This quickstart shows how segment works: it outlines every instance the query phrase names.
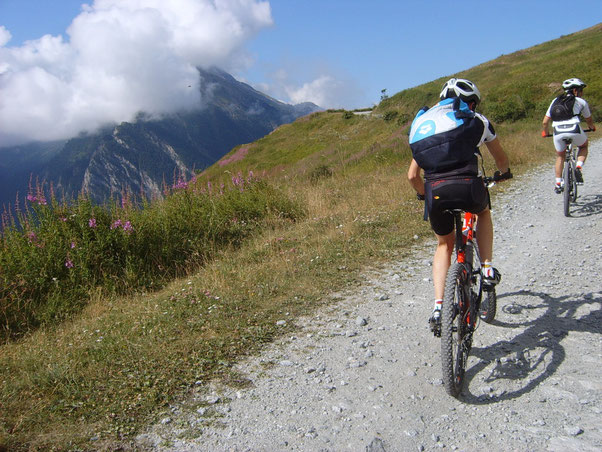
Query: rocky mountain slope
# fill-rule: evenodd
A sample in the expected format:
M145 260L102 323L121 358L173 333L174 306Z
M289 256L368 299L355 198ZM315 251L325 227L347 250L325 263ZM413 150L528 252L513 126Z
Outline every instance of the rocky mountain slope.
M164 182L170 185L178 177L190 178L196 170L210 166L236 145L251 142L267 134L277 127L319 109L316 105L309 103L291 105L280 102L238 81L219 68L200 69L202 105L195 111L183 112L158 119L147 119L142 113L136 121L107 127L97 133L80 136L64 142L35 144L0 149L0 205L15 201L15 191L21 192L21 200L26 193L30 179L52 182L57 192L72 195L85 189L95 201L103 201L127 188L134 193L152 197L161 196Z

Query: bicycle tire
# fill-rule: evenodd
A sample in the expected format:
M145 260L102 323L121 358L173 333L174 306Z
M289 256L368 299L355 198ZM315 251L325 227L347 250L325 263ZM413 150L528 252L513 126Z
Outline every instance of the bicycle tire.
M488 323L492 323L495 318L497 306L497 297L496 292L494 287L490 290L483 290L483 297L484 297L479 314L480 318L484 321Z
M571 164L570 160L566 160L564 165L563 172L564 187L563 194L564 214L567 218L570 216L571 188L572 185L570 168Z
M466 343L465 337L468 330L465 321L465 315L468 311L467 292L466 287L470 275L465 265L458 263L453 263L447 274L441 317L441 353L443 381L446 392L453 397L458 397L463 385L466 362L470 348L470 343Z
M577 198L577 182L575 172L576 172L576 168L574 163L571 163L570 171L571 187L571 202L575 202Z

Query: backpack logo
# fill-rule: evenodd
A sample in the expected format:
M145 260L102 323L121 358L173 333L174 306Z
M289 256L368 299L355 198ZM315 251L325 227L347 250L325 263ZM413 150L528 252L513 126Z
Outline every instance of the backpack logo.
M422 138L424 138L431 135L435 132L435 122L431 120L429 120L422 124L418 129L416 133L416 134L421 135Z

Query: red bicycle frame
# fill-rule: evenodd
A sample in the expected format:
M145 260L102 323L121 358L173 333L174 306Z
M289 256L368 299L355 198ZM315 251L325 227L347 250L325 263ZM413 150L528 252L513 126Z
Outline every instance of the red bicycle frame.
M462 224L462 243L456 244L457 254L457 262L462 263L466 263L466 257L465 253L466 245L469 240L473 240L474 236L475 215L469 212L465 212Z

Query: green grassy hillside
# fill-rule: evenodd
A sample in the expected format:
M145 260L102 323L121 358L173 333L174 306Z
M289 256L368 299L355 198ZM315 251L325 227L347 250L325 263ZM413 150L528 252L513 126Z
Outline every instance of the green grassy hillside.
M149 241L137 231L152 231L155 244L178 253L193 249L192 255L181 255L175 274L182 277L157 290L155 284L173 273L161 263L166 251L147 258L153 280L143 289L125 296L92 286L85 307L63 321L45 325L0 347L0 450L128 450L132 437L150 423L169 415L170 406L181 401L180 409L196 413L202 403L186 397L216 377L230 385L248 385L244 377L233 372L233 363L295 328L296 319L322 306L337 303L339 293L363 284L361 271L404 256L416 242L432 234L405 176L410 157L406 131L417 108L435 103L444 78L392 95L367 115L341 111L315 113L284 126L256 142L236 148L165 204L150 206L146 212L127 215L135 229L115 228L114 218L85 215L74 216L60 230L71 235L76 225L88 235L105 238L103 251L121 243L134 254L131 259L145 263L141 252ZM512 171L519 173L538 163L550 164L550 198L552 194L552 143L539 137L540 123L549 102L559 91L561 80L577 75L588 83L585 95L600 122L602 24L489 62L453 75L474 79L483 94L482 111L494 120L501 143L510 155ZM233 196L252 170L272 202L256 204L257 196ZM83 241L69 252L86 254L100 270L107 268L102 253L84 247ZM202 260L194 253L203 229L217 235ZM19 238L25 251L52 240L54 236L30 235ZM206 194L220 192L221 178L236 187L225 204ZM194 426L180 425L182 436L200 434ZM221 242L224 230L241 240ZM67 263L48 261L67 274ZM130 267L129 276L136 282L139 267ZM399 268L402 278L415 277ZM120 283L118 270L112 284ZM30 279L45 277L38 271ZM207 203L197 203L205 195ZM15 281L26 284L27 277Z
M602 23L591 28L508 55L503 55L491 61L459 73L450 75L398 93L382 101L369 116L340 111L329 111L313 114L281 127L269 135L252 144L238 147L202 175L208 178L218 178L224 174L232 174L251 170L277 177L314 178L327 167L332 171L364 171L386 163L397 163L408 160L409 152L406 136L408 127L417 110L425 105L434 105L443 84L451 76L467 78L476 82L483 96L479 110L497 125L502 141L507 141L508 134L532 132L536 136L542 118L551 100L561 92L561 81L571 77L579 77L588 84L584 95L592 109L595 122L602 120L602 79L599 74L602 63ZM523 161L525 156L517 156Z

